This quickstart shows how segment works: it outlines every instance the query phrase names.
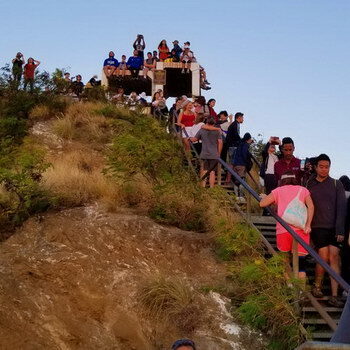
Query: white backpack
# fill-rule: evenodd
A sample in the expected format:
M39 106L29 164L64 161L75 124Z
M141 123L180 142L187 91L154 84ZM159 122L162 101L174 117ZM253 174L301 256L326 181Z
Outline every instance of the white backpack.
M302 229L305 229L305 225L307 220L307 208L305 204L299 199L299 196L302 190L303 189L299 189L297 196L289 203L284 212L282 216L282 219L292 226Z

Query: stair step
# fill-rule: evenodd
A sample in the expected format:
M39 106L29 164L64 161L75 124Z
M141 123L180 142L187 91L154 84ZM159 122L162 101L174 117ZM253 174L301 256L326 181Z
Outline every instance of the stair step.
M326 324L328 323L323 319L305 319L301 322L305 325L306 325L323 324L321 325ZM339 321L338 317L337 319L333 319L334 321L334 322L338 323Z
M342 312L343 310L343 308L339 308L326 306L322 308L327 312ZM317 312L317 311L314 307L310 306L305 306L307 307L303 307L302 310L304 312Z
M316 332L312 333L313 340L314 339L330 339L332 337L333 333L329 332Z

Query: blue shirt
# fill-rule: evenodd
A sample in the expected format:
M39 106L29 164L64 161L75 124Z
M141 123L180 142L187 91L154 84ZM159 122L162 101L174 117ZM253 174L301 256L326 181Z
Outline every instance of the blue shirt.
M127 66L131 68L132 69L140 69L143 64L143 61L141 57L137 56L130 56L127 62Z
M104 65L102 66L111 66L118 67L119 63L118 64L118 60L113 57L111 57L107 58L104 62Z

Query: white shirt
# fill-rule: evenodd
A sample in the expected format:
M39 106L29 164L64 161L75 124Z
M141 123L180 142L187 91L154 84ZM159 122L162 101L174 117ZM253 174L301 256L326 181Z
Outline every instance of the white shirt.
M268 157L268 159L266 171L265 173L268 174L274 174L274 164L278 161L278 157L274 154L269 154Z

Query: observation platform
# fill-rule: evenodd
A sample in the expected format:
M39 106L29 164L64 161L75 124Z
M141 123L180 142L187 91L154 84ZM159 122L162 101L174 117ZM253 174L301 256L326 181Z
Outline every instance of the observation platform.
M182 69L182 64L179 62L157 62L155 71L148 71L146 79L143 70L140 70L138 78L132 78L129 70L125 70L125 76L123 77L116 72L110 77L108 79L102 69L102 74L101 85L117 91L117 88L123 88L126 95L134 91L139 94L144 91L147 96L153 96L156 91L160 89L163 90L165 98L185 95L189 97L201 95L200 80L200 67L198 63L191 63L189 73L181 73Z

